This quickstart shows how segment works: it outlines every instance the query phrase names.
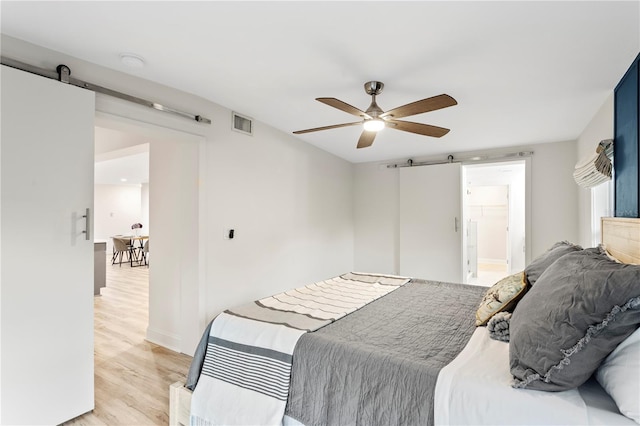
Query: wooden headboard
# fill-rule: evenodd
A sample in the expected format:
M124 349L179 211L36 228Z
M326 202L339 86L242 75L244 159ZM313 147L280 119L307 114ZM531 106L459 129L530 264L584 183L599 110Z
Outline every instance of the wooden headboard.
M629 263L640 264L640 218L618 218L604 217L601 219L602 241L608 252L623 263Z

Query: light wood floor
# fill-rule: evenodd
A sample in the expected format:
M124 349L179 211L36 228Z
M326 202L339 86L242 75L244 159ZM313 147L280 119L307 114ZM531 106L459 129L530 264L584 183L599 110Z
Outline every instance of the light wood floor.
M477 272L477 277L472 277L467 280L467 283L473 285L485 286L489 287L508 275L507 265L505 264L478 263Z
M184 381L191 361L191 356L179 354L144 340L148 319L148 271L146 267L112 266L107 261L107 287L102 289L102 295L94 298L95 320L94 326L95 346L95 410L68 422L67 425L167 425L169 420L169 385L179 380Z

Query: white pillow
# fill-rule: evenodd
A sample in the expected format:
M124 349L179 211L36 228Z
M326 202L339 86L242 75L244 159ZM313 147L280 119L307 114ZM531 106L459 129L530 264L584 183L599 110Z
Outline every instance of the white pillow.
M604 360L598 369L596 375L596 379L612 398L614 400L622 414L640 424L640 328L617 346L615 350Z

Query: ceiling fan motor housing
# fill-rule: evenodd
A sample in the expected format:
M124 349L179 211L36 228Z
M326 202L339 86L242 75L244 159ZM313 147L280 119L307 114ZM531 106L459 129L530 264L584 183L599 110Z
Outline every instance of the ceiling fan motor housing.
M366 83L365 82L364 86L366 93L372 96L372 101L369 107L367 108L366 113L372 119L377 119L378 116L384 112L376 103L376 95L380 94L384 87L384 83L377 81L370 81Z
M370 95L377 95L381 93L384 87L384 83L377 81L370 81L366 83L365 82L364 86L366 93Z

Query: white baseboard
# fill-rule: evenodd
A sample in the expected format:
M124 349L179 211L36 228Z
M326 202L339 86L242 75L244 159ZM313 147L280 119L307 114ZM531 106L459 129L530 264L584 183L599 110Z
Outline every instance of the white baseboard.
M176 352L180 353L181 342L179 336L171 333L167 333L159 330L155 330L148 326L146 333L146 340L152 343L159 345Z

